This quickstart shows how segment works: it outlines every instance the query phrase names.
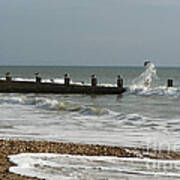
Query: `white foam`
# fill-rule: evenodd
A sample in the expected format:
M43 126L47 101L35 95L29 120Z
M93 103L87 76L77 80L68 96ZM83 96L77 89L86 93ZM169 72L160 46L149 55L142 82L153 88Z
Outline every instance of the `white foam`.
M128 87L128 93L133 94L145 96L156 95L163 96L167 96L180 97L180 88L178 87L169 87L169 89L166 85L162 86L157 85L158 83L159 85L158 80L160 81L159 77L157 75L157 71L155 65L152 63L151 63L144 72L140 74L137 78L136 77Z
M9 156L10 161L18 165L10 168L10 172L22 175L33 177L43 178L51 180L62 179L101 179L105 178L114 179L118 179L124 176L134 179L143 177L145 179L149 177L163 177L161 178L168 177L170 178L175 177L180 177L180 161L163 160L159 160L132 158L120 158L114 157L92 156L84 156L49 154L33 154L23 154L13 155Z
M138 86L140 88L146 88L144 87L148 88L152 86L153 80L154 80L158 79L157 72L157 71L154 64L152 63L151 63L146 70L135 79L133 80L132 84Z
M18 81L22 81L35 82L35 77L34 79L32 78L13 78L13 80Z

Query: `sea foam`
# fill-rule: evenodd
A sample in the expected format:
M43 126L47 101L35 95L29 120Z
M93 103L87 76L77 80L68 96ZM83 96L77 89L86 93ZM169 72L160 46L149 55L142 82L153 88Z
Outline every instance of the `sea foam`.
M158 82L162 80L157 76L157 70L154 64L152 63L151 62L147 68L146 68L144 72L143 72L136 78L127 86L127 94L132 94L144 96L158 95L159 96L167 96L180 97L180 87L167 87L166 83L164 86L158 84L161 84Z
M15 167L11 167L9 170L14 173L27 176L34 177L43 178L51 180L62 179L85 179L89 180L92 179L119 179L124 178L133 179L151 179L155 177L159 180L167 179L169 180L180 177L180 161L162 160L155 160L144 158L143 159L137 158L126 158L95 156L81 156L69 155L47 154L43 154L23 154L13 155L9 156L10 161L18 165Z

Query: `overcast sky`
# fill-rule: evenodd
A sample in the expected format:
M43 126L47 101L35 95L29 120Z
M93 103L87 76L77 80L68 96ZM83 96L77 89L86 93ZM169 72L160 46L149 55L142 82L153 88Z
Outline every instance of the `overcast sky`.
M148 58L160 66L180 66L180 0L0 0L0 65L91 65L112 66L116 65L120 66L125 65L131 66L136 65L142 65L143 61Z

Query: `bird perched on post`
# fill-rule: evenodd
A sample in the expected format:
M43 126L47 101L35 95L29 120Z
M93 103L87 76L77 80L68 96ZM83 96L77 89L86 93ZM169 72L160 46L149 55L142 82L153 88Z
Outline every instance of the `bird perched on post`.
M38 72L35 73L36 77L40 77L40 73Z

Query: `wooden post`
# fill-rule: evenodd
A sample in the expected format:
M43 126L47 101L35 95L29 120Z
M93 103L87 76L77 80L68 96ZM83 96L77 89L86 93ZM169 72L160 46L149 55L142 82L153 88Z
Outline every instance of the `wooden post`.
M67 72L64 76L64 84L65 86L69 86L70 84L70 76Z
M120 75L118 75L117 82L117 87L122 88L123 86L123 80Z
M92 87L96 87L97 85L97 80L96 75L93 74L91 77L91 85Z
M35 73L36 77L36 83L41 83L42 78L41 77L40 73Z
M7 72L6 75L6 80L7 82L11 82L12 81L12 77L10 72Z
M172 79L168 79L168 85L166 86L170 87L173 87L173 80Z

